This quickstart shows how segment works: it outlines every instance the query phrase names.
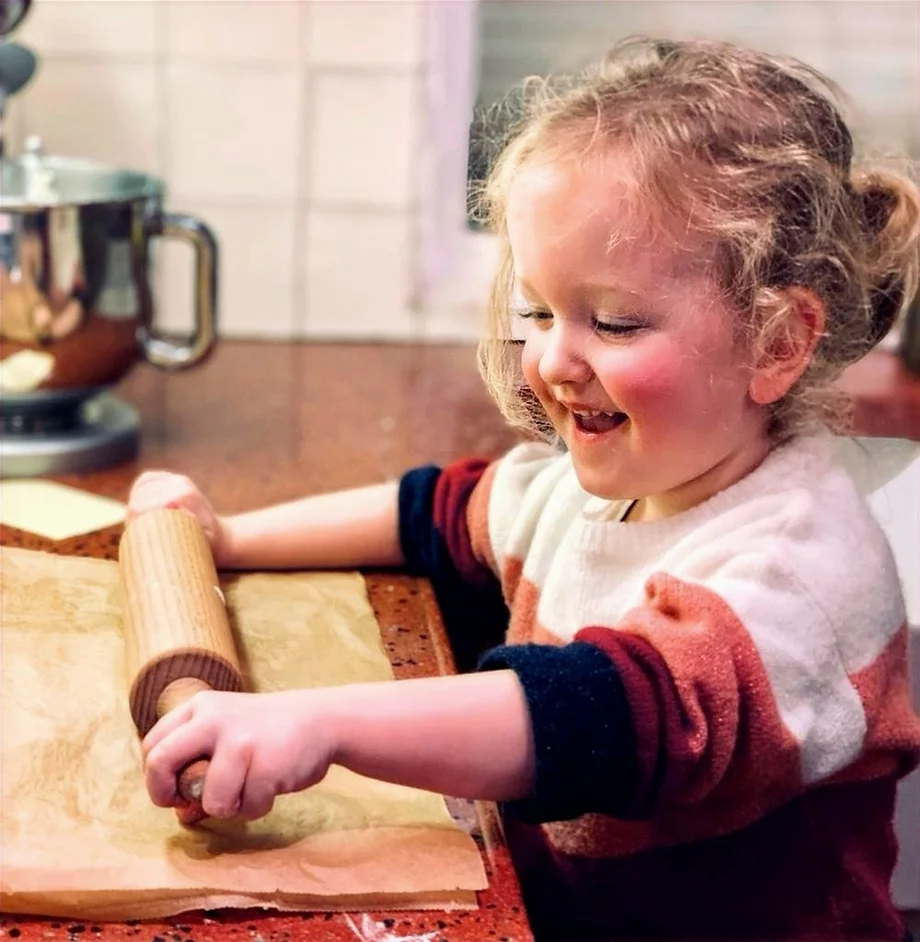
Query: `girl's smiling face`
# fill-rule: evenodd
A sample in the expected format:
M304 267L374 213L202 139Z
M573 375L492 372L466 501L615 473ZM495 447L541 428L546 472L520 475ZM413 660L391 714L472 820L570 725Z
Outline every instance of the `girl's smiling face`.
M524 331L523 375L569 450L579 481L588 492L606 498L641 498L632 518L651 519L672 515L701 502L756 468L769 451L767 409L751 398L752 361L733 310L699 258L676 250L650 235L651 227L643 223L630 179L616 160L525 169L512 185L507 206L507 223Z

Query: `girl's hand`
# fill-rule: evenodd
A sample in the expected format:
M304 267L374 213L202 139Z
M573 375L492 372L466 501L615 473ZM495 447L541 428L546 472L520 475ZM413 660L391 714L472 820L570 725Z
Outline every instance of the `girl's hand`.
M135 517L147 511L162 508L174 508L183 509L192 514L200 523L209 542L216 567L224 565L229 561L229 544L228 531L224 522L215 512L210 502L193 482L185 476L164 471L148 471L141 474L134 482L129 495L126 523L130 523Z
M176 791L177 775L185 765L201 757L211 757L200 804L206 814L219 819L238 815L251 821L270 812L276 795L303 790L323 780L334 755L334 744L328 724L320 717L323 698L310 690L269 693L201 692L162 718L143 740L147 789L153 803L164 808L183 804Z

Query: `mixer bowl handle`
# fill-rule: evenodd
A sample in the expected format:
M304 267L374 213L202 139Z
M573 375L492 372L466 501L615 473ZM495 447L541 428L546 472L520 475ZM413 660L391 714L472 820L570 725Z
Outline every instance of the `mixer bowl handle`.
M181 343L157 333L149 323L141 325L137 337L147 360L156 366L168 370L178 370L190 367L204 360L214 347L216 340L218 250L216 238L210 228L195 217L182 214L156 211L146 217L145 226L147 235L179 239L192 245L195 250L194 308L195 316L195 332L186 343Z

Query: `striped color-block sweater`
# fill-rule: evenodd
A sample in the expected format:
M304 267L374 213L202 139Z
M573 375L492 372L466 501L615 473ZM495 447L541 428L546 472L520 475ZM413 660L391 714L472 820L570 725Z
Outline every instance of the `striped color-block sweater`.
M495 463L474 460L410 471L400 482L400 539L409 568L432 577L460 660L488 647L479 669L515 669L528 699L537 752L534 794L504 807L506 828L534 921L546 932L557 924L567 939L590 931L627 936L902 939L904 932L887 889L897 853L892 823L896 783L920 758L920 724L909 702L905 608L892 552L849 475L834 462L828 440L810 437L779 446L753 473L702 504L668 520L623 523L630 502L600 500L580 489L569 457L541 445L523 444Z

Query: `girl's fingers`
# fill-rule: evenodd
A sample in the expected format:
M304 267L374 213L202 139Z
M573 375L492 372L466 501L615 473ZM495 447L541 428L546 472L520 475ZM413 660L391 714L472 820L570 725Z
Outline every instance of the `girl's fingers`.
M214 751L216 734L209 725L201 722L188 722L178 726L162 736L148 751L146 757L146 783L148 792L154 804L165 808L177 803L177 774L184 766L199 758L211 756ZM185 709L184 705L166 716L163 720L171 718L173 714Z
M199 494L197 488L186 477L164 472L148 472L140 476L133 485L129 496L127 517L129 521L140 514L155 509L166 507L183 507L194 513Z
M209 815L216 818L228 818L240 813L243 793L252 757L251 746L226 735L220 742L212 755L205 779L201 802L204 811Z
M249 821L255 821L265 816L272 810L275 796L272 789L262 787L252 790L247 783L240 806L239 812L240 816Z
M239 814L247 820L255 820L265 816L271 811L277 791L273 784L273 778L265 773L259 766L258 756L254 756L249 766L243 789L240 803Z
M194 709L191 700L172 710L160 719L144 738L142 742L142 750L146 760L151 750L176 729L190 720L194 713Z

